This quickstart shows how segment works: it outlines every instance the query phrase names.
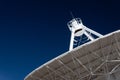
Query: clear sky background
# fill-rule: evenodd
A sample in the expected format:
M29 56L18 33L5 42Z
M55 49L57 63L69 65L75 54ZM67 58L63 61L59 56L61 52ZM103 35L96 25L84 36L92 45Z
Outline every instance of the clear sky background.
M70 32L67 26L67 22L71 20L72 18L70 14L71 10L72 11L75 17L80 17L82 20L84 25L104 35L106 34L114 31L120 29L120 4L119 0L14 0L16 1L10 0L1 0L0 3L0 80L23 80L26 75L41 65L55 57L67 51L68 51L69 45L70 36Z

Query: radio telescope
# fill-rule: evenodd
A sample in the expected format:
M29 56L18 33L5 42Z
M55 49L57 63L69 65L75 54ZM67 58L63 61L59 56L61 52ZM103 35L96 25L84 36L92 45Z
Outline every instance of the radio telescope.
M24 80L120 80L120 30L110 33L104 36L93 30L83 25L81 19L77 18L75 18L68 22L68 26L71 32L70 46L68 51L53 59L42 65L27 75ZM79 37L81 38L77 39L78 42L82 42L78 39L81 39L83 35L87 37L88 42L76 47L74 47L74 45L76 41L75 37ZM98 37L93 37L96 36ZM95 36L92 36L93 35Z

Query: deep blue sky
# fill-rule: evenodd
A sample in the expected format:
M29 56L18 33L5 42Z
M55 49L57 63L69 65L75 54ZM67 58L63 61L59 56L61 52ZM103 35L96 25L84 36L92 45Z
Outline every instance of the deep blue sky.
M102 34L106 34L116 30L120 29L120 5L118 1L116 0L86 0L37 0L39 1L33 0L14 0L16 1L8 0L3 0L5 1L0 1L0 80L23 80L25 76L33 70L49 60L67 51L68 51L69 46L70 32L67 26L67 22L72 19L70 13L70 11L72 11L75 17L80 17L85 25L94 30Z

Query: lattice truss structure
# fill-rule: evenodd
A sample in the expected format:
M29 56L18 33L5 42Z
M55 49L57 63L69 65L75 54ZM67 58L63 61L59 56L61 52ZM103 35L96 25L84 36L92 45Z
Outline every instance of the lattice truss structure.
M69 52L67 52L63 54L41 66L28 75L25 79L26 80L120 80L120 30L115 32L114 32L104 36L104 37L98 39L92 42L89 42L83 45L76 48Z

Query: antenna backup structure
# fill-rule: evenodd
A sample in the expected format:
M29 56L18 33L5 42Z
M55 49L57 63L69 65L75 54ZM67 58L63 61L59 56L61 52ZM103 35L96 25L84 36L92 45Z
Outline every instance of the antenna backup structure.
M82 20L79 18L74 18L66 24L68 25L68 26L71 32L71 37L70 42L69 51L70 51L74 48L75 42L80 42L80 41L75 39L75 37L80 37L84 35L86 36L88 40L93 41L96 39L90 34L92 34L98 37L100 37L104 36L99 33L83 25Z

